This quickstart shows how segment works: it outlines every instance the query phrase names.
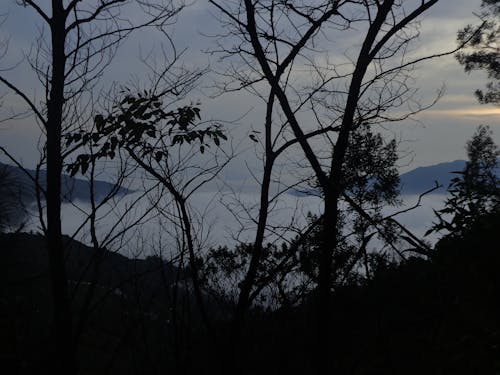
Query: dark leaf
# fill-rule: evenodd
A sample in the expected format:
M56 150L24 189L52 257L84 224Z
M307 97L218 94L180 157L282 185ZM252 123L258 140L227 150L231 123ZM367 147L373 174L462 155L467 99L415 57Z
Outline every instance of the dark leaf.
M161 160L163 156L163 152L159 151L155 153L155 159L157 163L158 161L158 164Z

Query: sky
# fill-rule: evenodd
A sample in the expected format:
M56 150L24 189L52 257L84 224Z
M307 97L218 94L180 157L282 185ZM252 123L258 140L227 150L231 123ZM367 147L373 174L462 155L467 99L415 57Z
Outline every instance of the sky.
M483 72L464 73L462 68L451 55L421 64L413 74L423 102L429 100L442 86L446 86L446 92L437 105L417 116L414 121L405 121L389 128L401 142L402 154L409 155L399 163L402 172L419 166L465 158L464 145L479 124L489 124L494 130L495 140L500 144L500 107L478 105L473 95L474 89L483 87L486 78ZM33 12L16 5L14 1L3 1L0 6L3 22L0 29L1 40L9 40L9 48L0 63L3 75L24 89L30 97L38 101L43 93L23 57L37 49L34 42L42 24ZM225 121L235 143L251 152L242 152L248 164L258 166L259 161L249 162L253 151L251 142L247 137L250 127L259 125L263 122L264 105L246 92L227 94L217 98L209 97L214 92L211 87L218 78L209 72L190 94L189 100L202 103L202 113L205 119L217 119ZM218 55L211 55L204 52L214 49L215 38L209 36L221 32L214 8L204 1L196 1L181 12L176 23L167 30L179 51L183 51L182 63L191 67L210 67L220 72L221 63ZM421 19L421 38L415 49L415 55L451 50L455 47L456 31L476 19L472 12L479 10L480 0L442 0ZM164 40L163 36L151 29L136 34L127 41L118 52L113 63L106 72L101 81L103 88L114 82L124 84L144 79L146 69L140 58L158 49ZM36 143L40 134L39 130L30 118L0 123L0 142L5 145L28 166L32 166L37 158ZM3 95L3 114L22 108L19 98L11 95L3 85L0 90ZM341 37L328 55L343 54L358 36L353 34ZM236 178L241 171L241 162L229 168L227 179ZM13 70L5 70L13 66Z
M391 126L391 130L401 142L402 154L409 155L401 161L400 167L403 172L418 166L465 158L464 145L479 124L489 124L494 130L495 140L500 144L500 107L478 105L473 95L474 89L483 87L486 80L483 72L465 73L452 55L421 64L414 74L423 102L432 97L440 87L445 86L446 92L437 105L419 115L413 120ZM9 40L9 49L0 61L1 73L21 87L34 99L38 101L42 93L23 57L36 49L35 38L39 32L41 23L33 12L16 5L14 1L1 2L0 11L4 20L0 29L1 40ZM220 56L204 53L214 48L215 39L209 36L219 33L221 28L215 16L215 9L204 1L196 1L181 12L177 21L168 31L174 42L178 51L183 51L182 63L192 67L210 67L220 71ZM236 143L252 149L250 141L246 138L250 127L261 124L264 112L262 103L245 92L227 94L217 98L209 97L214 92L211 88L218 77L208 73L189 97L194 102L201 102L204 117L234 122L228 126ZM472 13L479 10L480 0L442 0L421 19L421 38L415 49L416 55L450 50L455 47L456 31L476 19ZM132 36L119 51L113 63L103 77L104 86L117 82L124 84L144 78L146 68L139 58L160 47L164 37L153 31L149 30ZM36 143L40 132L31 119L27 119L0 124L0 142L5 145L28 166L32 166L37 158ZM4 114L22 107L18 97L13 97L5 87L1 87ZM335 46L338 52L347 49L351 42L349 38ZM228 175L228 179L235 176L242 170L237 164ZM247 162L251 153L244 153ZM4 70L13 66L17 66L11 70Z
M487 80L484 72L473 72L467 75L452 55L421 63L413 74L416 80L415 86L419 88L419 93L423 103L428 102L441 87L445 87L445 94L434 107L421 113L412 121L406 121L389 127L396 137L402 141L401 146L402 154L409 154L400 161L400 170L404 172L419 166L431 165L436 163L466 158L465 143L472 135L479 124L488 124L493 128L496 142L500 144L500 107L479 105L473 95L475 88L482 88ZM456 31L470 23L475 23L477 19L473 13L480 9L480 0L442 0L421 19L421 38L415 49L415 55L421 56L427 53L439 53L452 50L456 47ZM188 44L206 49L207 39L200 39L188 20L192 13L197 25L197 31L209 34L211 21L206 21L206 7L202 2L186 13L186 22L179 22L175 27L181 30L182 35L191 35ZM329 54L343 53L352 43L356 44L357 35L352 35L335 42L335 49ZM241 101L236 97L230 99L231 105L223 108L237 108L244 112L248 107L241 108ZM250 123L261 123L263 115L261 111L253 107L256 116L248 119ZM239 113L231 113L235 118ZM252 103L251 99L247 102Z
M482 88L487 80L483 72L465 73L452 55L421 63L413 73L415 87L420 88L416 96L424 103L429 103L440 88L445 87L445 93L436 105L410 120L385 126L385 135L399 139L402 158L399 162L400 171L404 172L417 167L466 158L465 144L480 123L490 125L493 130L495 141L500 145L500 108L489 105L479 105L473 95L475 88ZM179 62L188 68L208 68L185 100L201 104L203 120L219 120L225 127L238 155L225 169L219 182L226 183L245 194L258 188L251 175L260 171L259 148L247 137L251 130L260 128L264 118L265 107L259 99L243 91L214 96L214 86L222 78L213 72L224 70L228 61L220 61L220 55L206 52L217 49L215 36L225 31L217 19L217 11L206 1L195 0L180 13L177 19L167 30L178 52L182 52ZM35 13L18 5L13 0L0 2L0 43L9 41L0 60L0 74L23 89L30 98L39 104L43 92L27 62L26 55L34 56L40 51L35 42L38 35L44 30ZM473 13L479 10L480 0L442 0L421 18L419 41L409 53L416 56L453 50L456 45L456 31L477 19ZM105 89L114 83L129 85L146 81L148 70L141 59L145 58L149 64L161 63L161 46L166 47L167 55L172 53L164 36L154 30L144 30L127 39L118 51L112 63L99 81L99 88ZM41 136L40 129L30 116L13 121L7 120L0 123L0 146L4 146L27 167L33 167L38 158L37 143ZM359 41L359 31L355 30L341 35L328 45L329 50L319 58L327 55L334 60L350 54ZM3 118L24 110L23 103L4 86L0 86L2 101L1 113ZM288 161L300 161L300 154L288 154ZM123 15L132 18L141 17L131 10ZM289 167L283 169L285 174L291 171ZM307 122L309 118L302 116L302 121ZM405 0L410 4L416 0ZM297 79L307 79L307 75Z

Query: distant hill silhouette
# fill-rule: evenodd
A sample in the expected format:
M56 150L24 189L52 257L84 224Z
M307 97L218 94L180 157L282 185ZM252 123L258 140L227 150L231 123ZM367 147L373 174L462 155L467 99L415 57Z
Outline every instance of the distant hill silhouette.
M68 202L78 200L86 202L90 200L89 181L76 178L64 174L62 175L61 190L63 201ZM19 195L22 199L24 204L31 204L36 199L34 182L20 168L11 165L0 163L0 168L5 168L9 174L12 180L16 181L18 185ZM94 194L97 201L101 200L113 189L114 185L104 181L94 180ZM39 179L41 187L45 189L46 174L46 170L41 170ZM121 196L129 194L135 191L120 187L116 195ZM35 171L27 168L27 172L32 176L35 177Z
M435 194L444 194L451 181L451 179L458 176L454 172L462 171L465 168L466 160L455 160L455 161L439 163L434 165L419 167L410 171L400 175L400 186L402 194L419 194L428 190L435 186L436 181L437 183L442 186L433 192Z
M436 182L441 186L432 192L434 194L445 194L452 178L457 177L456 172L464 170L466 164L466 160L455 160L455 161L439 163L434 165L419 167L400 175L400 184L401 194L405 195L422 193L434 187ZM297 197L314 196L320 195L316 189L305 189L295 189L290 191L289 194ZM500 178L500 168L497 168L496 173Z
M444 194L453 178L458 176L455 172L459 172L464 170L466 164L466 160L454 160L456 161L446 162L428 166L420 167L403 174L400 177L401 194L419 194L428 190L435 186L436 181L441 187L433 192L435 194ZM500 178L500 168L497 167L496 173Z

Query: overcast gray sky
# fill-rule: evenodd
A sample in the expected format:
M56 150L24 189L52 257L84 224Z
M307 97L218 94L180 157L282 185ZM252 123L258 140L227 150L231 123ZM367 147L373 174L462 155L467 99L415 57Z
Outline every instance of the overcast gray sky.
M403 142L402 147L404 152L411 152L411 157L401 161L403 171L419 166L433 164L439 162L465 158L464 144L479 124L490 124L494 130L496 142L500 144L500 108L492 106L482 106L477 104L473 95L474 89L484 86L485 78L483 73L465 74L452 55L421 64L415 74L416 86L420 87L423 100L433 95L442 85L446 85L446 94L435 107L418 116L417 121L407 121L391 128ZM226 173L227 178L238 179L245 161L250 165L258 165L258 161L251 159L253 144L246 136L252 126L262 123L264 109L262 103L245 93L234 93L214 99L206 96L215 76L208 74L191 96L192 100L202 102L203 118L213 118L230 121L247 114L236 123L229 126L234 140L243 150L246 146L250 151L243 154L243 159L234 161ZM19 63L13 70L1 72L25 90L33 98L38 101L43 94L32 73L22 57L30 51L39 32L41 23L33 12L16 5L14 1L1 1L0 12L5 17L0 30L1 39L9 40L9 49L0 62L0 67L4 69ZM183 61L190 66L209 66L217 68L217 56L211 56L203 52L213 46L214 40L205 35L218 33L220 27L213 15L215 11L206 1L196 1L180 14L178 22L169 30L178 50L186 50ZM468 23L476 21L473 12L479 10L480 0L442 0L423 17L419 46L414 53L421 54L454 49L457 30ZM126 42L102 80L103 87L114 81L125 83L135 77L141 79L145 70L138 56L159 47L162 41L161 36L153 31L146 31L137 34ZM28 166L32 166L38 155L35 146L40 133L31 118L0 124L0 143L8 148ZM0 87L0 92L6 94L3 98L3 111L23 108L18 98L9 94L5 87ZM346 39L338 44L338 52L343 53L350 40Z

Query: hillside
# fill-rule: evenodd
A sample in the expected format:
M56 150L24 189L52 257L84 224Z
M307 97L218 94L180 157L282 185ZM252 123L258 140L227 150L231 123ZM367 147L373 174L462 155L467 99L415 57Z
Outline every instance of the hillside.
M498 374L498 351L500 336L498 295L500 284L499 273L500 257L496 247L499 215L478 222L465 237L441 241L436 247L434 255L428 259L411 257L399 263L380 263L369 280L336 288L331 301L334 308L330 330L333 350L338 354L334 366L337 374L371 375L391 373L412 375L431 374ZM196 316L196 306L182 287L187 279L174 268L156 258L134 260L103 250L101 266L90 310L83 309L91 278L82 275L85 265L95 259L93 249L65 238L68 248L68 270L76 328L83 319L84 325L78 344L80 374L203 374L220 373L221 367L231 354L230 339L233 325L227 315L219 314L218 296L207 301L218 336L210 338ZM51 301L43 237L29 234L0 235L0 251L2 258L0 278L0 359L5 373L49 373L55 353L51 335ZM305 299L304 303L273 310L255 308L250 311L240 347L245 371L233 372L244 374L305 374L312 373L308 357L311 353L311 322L314 317L313 300ZM173 285L176 275L180 275L179 295L175 295ZM82 280L76 293L74 288L78 280ZM185 371L179 371L180 363Z
M172 291L177 289L179 298L190 301L181 288L173 288L176 281L185 285L187 281L183 272L158 257L149 257L145 259L131 259L110 251L94 249L65 237L66 253L66 267L69 283L69 291L74 317L75 333L80 329L79 346L82 374L102 373L105 368L111 373L130 374L135 373L131 367L137 361L152 368L166 365L160 362L146 364L144 354L159 356L163 349L160 345L156 350L144 348L141 333L148 330L148 341L159 342L160 334L164 335L164 322L170 320L172 305ZM52 352L55 348L51 339L52 301L47 254L44 236L25 233L0 234L0 360L2 364L2 373L17 374L50 373ZM149 373L151 369L147 368L144 373ZM142 329L135 333L136 327Z

